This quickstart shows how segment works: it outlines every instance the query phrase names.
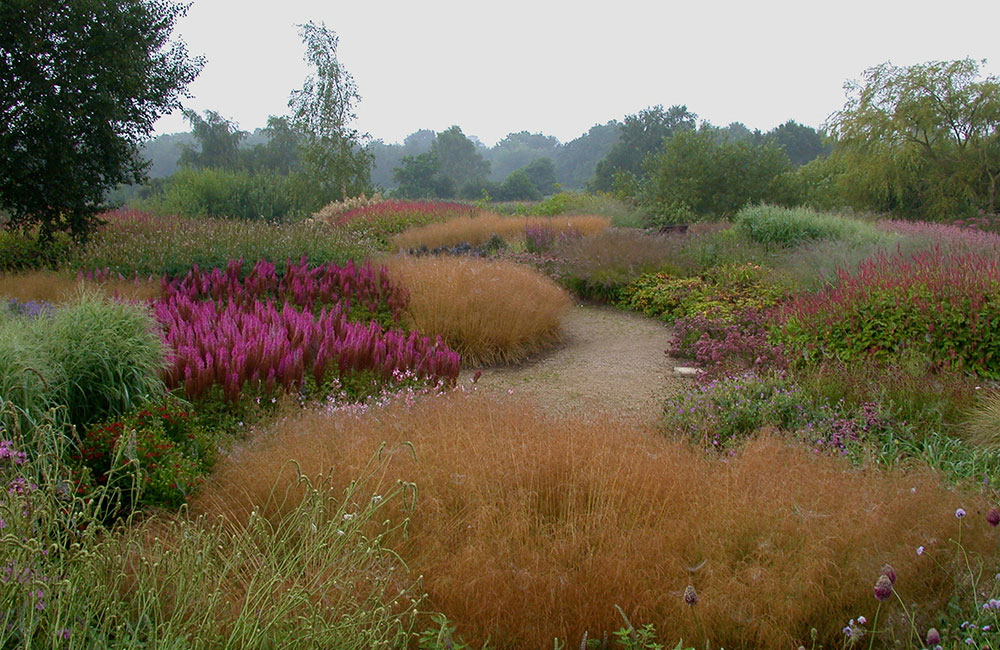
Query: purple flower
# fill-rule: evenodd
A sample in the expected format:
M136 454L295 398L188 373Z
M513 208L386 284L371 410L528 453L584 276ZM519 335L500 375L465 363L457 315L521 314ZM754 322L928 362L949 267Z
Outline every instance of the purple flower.
M918 556L923 554L925 550L925 547L922 545L917 548L916 552Z
M698 597L695 589L692 585L688 585L684 591L683 598L685 603L693 607L698 601Z
M880 575L874 587L874 595L877 600L881 602L885 601L891 596L893 589L892 583L888 576L884 575Z
M965 517L967 513L966 512L963 508L958 508L955 512L955 516L960 519Z
M889 580L891 585L895 586L894 585L896 581L896 573L893 567L888 564L884 564L881 570L880 575L887 577Z
M941 643L941 636L939 632L936 628L930 628L927 632L925 639L928 646L933 646L937 645Z
M1000 509L994 507L987 513L986 518L987 521L991 526L996 527L1000 524Z

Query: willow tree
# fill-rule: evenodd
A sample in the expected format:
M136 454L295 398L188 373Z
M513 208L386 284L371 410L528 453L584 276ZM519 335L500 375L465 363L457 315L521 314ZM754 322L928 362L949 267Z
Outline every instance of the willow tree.
M980 211L993 214L997 211L997 193L1000 182L1000 79L993 75L982 76L979 61L965 59L951 62L931 62L904 67L885 63L866 70L861 80L846 83L847 101L843 109L831 116L828 126L837 143L835 153L843 167L842 186L853 202L878 209L893 210L911 216L936 219L952 218Z

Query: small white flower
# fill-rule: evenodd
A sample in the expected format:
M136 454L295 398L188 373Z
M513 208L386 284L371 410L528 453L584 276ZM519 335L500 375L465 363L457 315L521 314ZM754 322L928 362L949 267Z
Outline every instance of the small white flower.
M863 625L867 623L867 621L866 617L862 615L863 616L859 616L857 620L859 625Z
M926 548L922 545L916 549L916 552L918 556L923 554Z
M348 521L354 518L355 515L350 513L345 513L342 518L344 521Z

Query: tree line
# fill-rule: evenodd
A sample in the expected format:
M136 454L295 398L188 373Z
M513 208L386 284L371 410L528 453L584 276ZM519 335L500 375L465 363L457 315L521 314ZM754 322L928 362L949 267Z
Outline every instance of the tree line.
M180 152L180 171L148 186L148 199L166 210L272 219L311 213L326 203L384 187L401 197L531 200L565 187L612 193L644 210L650 225L725 216L753 201L829 208L848 206L911 218L949 220L996 212L1000 179L1000 78L980 73L982 63L971 59L904 66L877 65L846 86L845 107L830 116L824 132L790 121L763 134L736 123L721 128L701 121L685 105L653 106L594 127L571 143L524 131L510 134L494 147L485 147L456 126L441 132L419 130L399 145L375 141L352 126L360 97L353 79L337 60L337 35L329 28L309 22L299 28L311 74L290 94L288 115L272 116L261 133L249 134L217 112L185 113L193 131ZM115 186L145 182L148 167L139 153L157 117L175 108L204 63L170 35L185 6L170 0L73 0L51 3L11 0L0 5L0 223L47 239L60 230L85 239Z

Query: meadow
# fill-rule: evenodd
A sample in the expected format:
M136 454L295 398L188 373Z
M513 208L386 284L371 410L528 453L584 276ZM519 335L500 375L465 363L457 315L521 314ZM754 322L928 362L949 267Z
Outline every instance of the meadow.
M553 199L503 215L472 204L386 200L376 196L328 206L309 219L285 223L182 217L127 210L111 213L85 246L58 240L59 251L38 256L13 232L0 237L0 497L0 648L566 648L1000 648L1000 286L1000 236L976 225L893 221L870 215L753 205L724 221L696 223L683 232L643 231L627 206L605 197ZM699 375L646 420L621 421L598 411L555 416L517 394L494 394L459 379L459 370L527 363L562 341L561 321L574 304L594 301L669 322L675 337L663 349L699 369Z

